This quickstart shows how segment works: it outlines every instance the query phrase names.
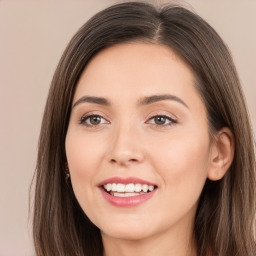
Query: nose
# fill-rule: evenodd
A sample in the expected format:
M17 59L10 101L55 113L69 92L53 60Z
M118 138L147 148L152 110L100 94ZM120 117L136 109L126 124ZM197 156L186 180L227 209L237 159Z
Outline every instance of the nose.
M124 128L120 128L114 132L114 135L111 140L109 158L111 163L114 164L122 166L127 166L140 163L143 162L145 155L139 133L134 127L122 127Z

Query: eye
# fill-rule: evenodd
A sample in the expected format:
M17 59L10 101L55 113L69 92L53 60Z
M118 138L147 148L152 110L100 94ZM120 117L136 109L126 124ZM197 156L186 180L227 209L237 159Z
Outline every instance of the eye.
M157 126L165 126L172 125L177 123L177 121L170 117L165 115L158 115L151 117L148 122L149 123L153 124Z
M108 121L101 116L99 115L86 115L82 117L79 123L89 127L101 126L100 125L109 123Z

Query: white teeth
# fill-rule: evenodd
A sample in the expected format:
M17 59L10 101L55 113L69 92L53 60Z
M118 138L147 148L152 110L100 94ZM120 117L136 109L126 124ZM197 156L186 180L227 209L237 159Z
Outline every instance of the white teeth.
M142 188L142 185L140 184L135 184L134 190L136 191L134 192L140 192Z
M107 184L107 191L111 191L112 187L112 185L111 184Z
M126 192L126 194L132 193L137 192L135 193L143 192L145 193L149 191L150 192L154 190L154 186L153 185L141 184L134 184L132 183L124 185L126 184L117 183L119 184L113 183L109 183L104 185L104 189L109 192L124 192L122 193Z
M134 184L127 184L125 187L125 192L134 192Z
M113 183L112 186L112 191L117 191L117 187L116 183Z
M114 192L116 193L111 192L111 195L118 197L130 197L139 195L146 194L144 192L136 193L118 193Z
M116 186L117 193L118 192L125 192L125 185L123 184L118 183Z
M149 185L151 186L148 187L149 191L153 191L154 190L154 186Z
M142 190L145 192L149 191L148 190L148 185L144 184L142 186Z

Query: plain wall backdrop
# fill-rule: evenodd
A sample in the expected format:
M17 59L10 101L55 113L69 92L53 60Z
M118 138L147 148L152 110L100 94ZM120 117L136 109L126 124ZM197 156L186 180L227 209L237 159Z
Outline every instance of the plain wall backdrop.
M29 188L33 175L36 162L37 144L44 107L51 80L56 66L66 45L78 28L95 13L117 1L96 0L84 1L46 1L0 0L0 147L0 256L28 256L34 255L31 234L31 217L28 213L29 209ZM256 109L255 105L256 97L256 4L256 0L187 0L184 4L194 10L214 27L230 48L243 86L255 131L256 127ZM164 1L154 1L159 3Z

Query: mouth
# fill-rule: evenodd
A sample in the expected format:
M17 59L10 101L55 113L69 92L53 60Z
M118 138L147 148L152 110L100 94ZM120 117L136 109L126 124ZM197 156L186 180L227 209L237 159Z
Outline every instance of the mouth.
M153 197L158 187L151 183L140 179L134 178L123 179L121 178L112 178L102 182L99 187L101 191L103 196L107 201L113 205L121 207L130 207L138 205L149 199Z
M123 184L121 183L108 183L104 185L102 185L102 190L103 188L105 192L113 196L118 197L128 197L137 196L149 193L156 189L157 187L152 185L136 183Z

